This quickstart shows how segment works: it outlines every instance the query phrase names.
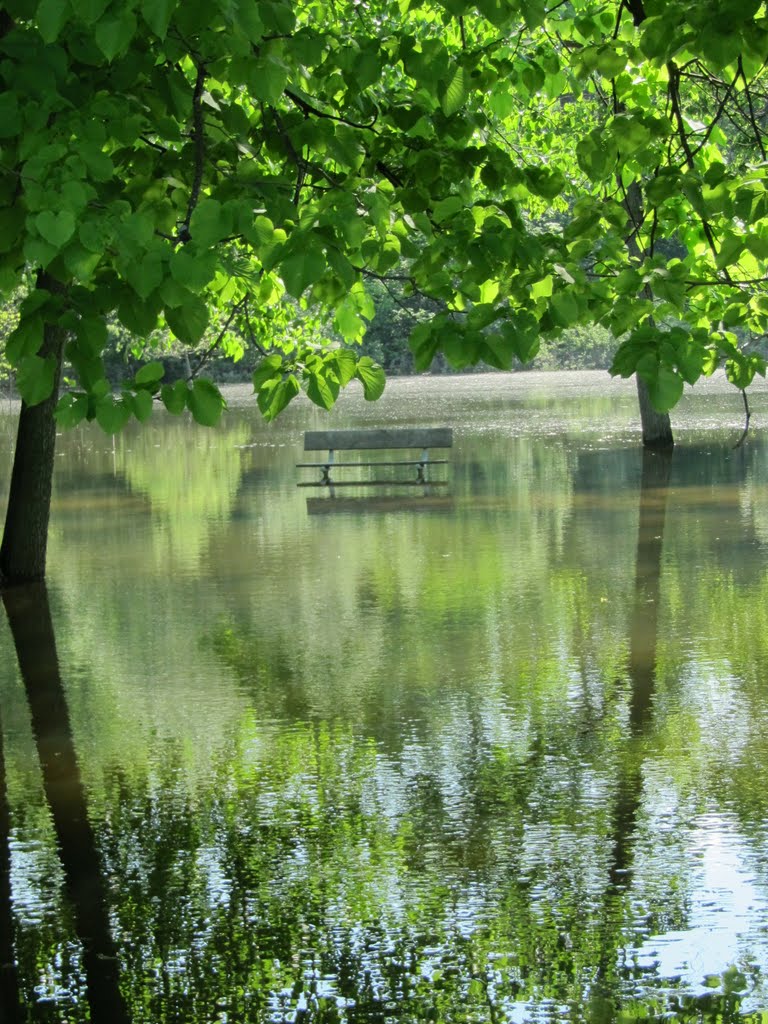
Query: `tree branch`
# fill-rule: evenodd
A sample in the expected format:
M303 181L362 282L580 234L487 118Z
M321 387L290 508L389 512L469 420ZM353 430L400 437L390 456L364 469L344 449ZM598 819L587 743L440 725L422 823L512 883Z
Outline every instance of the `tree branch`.
M738 72L742 77L749 110L749 119L754 132L756 142L760 150L761 156L764 161L766 160L766 151L763 143L762 134L757 123L750 89L744 69L741 55L739 55L738 62Z
M304 114L331 120L354 128L376 132L375 125L377 117L367 124L355 122L340 115L333 114L322 110L306 100L291 90L287 88L283 92Z
M185 242L190 239L189 228L192 216L199 200L204 173L205 155L205 147L204 128L202 108L202 97L206 75L205 65L201 62L197 66L197 73L192 102L192 136L194 147L194 170L192 186L184 223L180 227L178 234L178 241Z
M226 321L213 342L205 352L201 356L196 366L189 376L187 381L192 381L196 379L203 367L208 361L213 353L219 346L223 340L235 316L244 306L246 299L244 299L234 305Z
M267 351L260 344L257 340L251 322L250 317L249 300L250 296L246 295L243 308L245 316L247 330L252 344L264 358L268 355Z
M668 61L667 66L669 77L669 92L674 119L677 126L677 132L680 143L685 156L685 161L691 171L695 170L695 156L691 148L687 135L684 124L679 92L680 73L679 69L674 61ZM716 261L718 254L715 239L710 223L704 216L700 216L700 221L710 249ZM726 267L723 271L725 279L730 282L730 276Z
M733 91L740 75L739 70L731 83L726 87L726 91L724 96L701 141L697 147L693 155L695 156L707 143L715 126L722 116L731 94ZM738 62L741 63L741 57Z

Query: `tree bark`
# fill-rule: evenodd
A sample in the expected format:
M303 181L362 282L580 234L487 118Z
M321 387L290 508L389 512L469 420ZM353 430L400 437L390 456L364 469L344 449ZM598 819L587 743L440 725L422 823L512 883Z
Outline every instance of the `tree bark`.
M646 449L671 449L674 444L673 434L669 414L660 412L652 404L646 383L640 376L636 374L637 393L641 420L642 442Z
M22 401L2 543L0 547L0 586L43 580L45 573L56 435L56 425L53 413L57 403L66 330L55 324L45 324L43 345L38 353L41 358L55 357L56 365L54 386L50 398L32 407ZM51 291L61 291L61 285L44 273L38 276L38 287Z
M671 449L674 443L670 417L668 413L656 410L651 401L647 385L636 372L635 376L641 421L642 443L647 449ZM637 182L632 182L625 192L624 204L633 226L626 243L628 252L641 263L649 254L648 250L640 246L638 239L638 232L644 217L642 193ZM653 292L649 285L645 285L641 294L653 302ZM642 11L642 3L638 1L633 8L633 17L637 17L638 11Z

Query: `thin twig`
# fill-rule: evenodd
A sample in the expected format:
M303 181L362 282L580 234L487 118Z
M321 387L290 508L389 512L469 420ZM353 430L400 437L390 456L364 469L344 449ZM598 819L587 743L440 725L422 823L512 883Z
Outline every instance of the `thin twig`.
M670 60L667 64L669 79L669 92L674 119L677 126L677 133L688 167L692 172L696 170L695 158L686 133L679 93L680 71L675 62ZM710 224L706 217L698 216L708 244L716 262L718 254L714 233ZM722 271L726 281L730 282L731 278L726 266Z
M194 370L189 373L188 381L194 381L215 350L216 350L223 340L235 315L242 309L247 299L244 299L234 305L226 321L213 342L205 352L201 356Z
M291 90L286 88L283 93L306 115L312 115L316 117L323 118L338 122L354 128L376 132L375 124L378 114L371 122L366 124L353 121L340 115L330 113L322 110L295 93Z
M738 69L743 81L749 109L749 118L755 135L755 139L761 152L762 159L766 160L766 152L763 144L762 135L756 120L750 89L744 69L741 54L738 59Z
M249 297L247 294L244 301L243 309L245 316L247 330L252 344L263 357L267 357L268 353L260 344L257 340L250 320Z

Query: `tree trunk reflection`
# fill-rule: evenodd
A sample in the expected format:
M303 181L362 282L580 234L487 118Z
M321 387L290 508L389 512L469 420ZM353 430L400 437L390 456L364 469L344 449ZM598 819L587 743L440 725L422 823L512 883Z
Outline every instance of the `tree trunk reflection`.
M17 1018L20 1011L18 978L15 960L13 912L11 898L10 814L6 791L6 777L2 730L0 727L0 1020L11 1022Z
M110 931L106 885L103 880L94 833L87 815L86 799L75 751L70 719L60 673L47 592L44 582L4 590L2 595L28 700L46 796L51 812L65 878L66 892L72 906L76 931L83 948L83 964L87 980L91 1021L95 1024L128 1024L128 1015L119 986L119 971L115 944Z
M629 707L630 749L627 753L626 768L621 775L615 808L615 837L612 854L610 874L612 889L622 889L626 883L626 874L630 866L630 848L642 795L642 753L638 748L650 721L656 678L656 658L662 550L672 452L645 450L643 454L636 561L635 592L630 631L629 673L631 692Z

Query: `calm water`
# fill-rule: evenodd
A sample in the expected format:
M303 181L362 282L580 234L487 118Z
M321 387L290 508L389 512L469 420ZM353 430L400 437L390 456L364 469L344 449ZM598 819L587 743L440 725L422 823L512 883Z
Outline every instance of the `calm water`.
M6 801L0 807L0 966L4 1020L63 1022L483 1022L768 1021L768 450L763 442L768 392L753 397L755 431L748 446L733 451L744 416L738 397L712 387L687 400L676 419L680 443L672 461L641 456L632 388L595 374L392 381L380 404L349 394L330 419L303 405L269 427L236 401L218 432L165 418L112 440L89 428L60 437L47 592L21 596L0 624L0 710ZM304 429L360 424L453 425L455 439L447 485L431 496L394 489L384 502L349 487L338 500L296 485ZM2 487L7 487L13 424L0 419Z

